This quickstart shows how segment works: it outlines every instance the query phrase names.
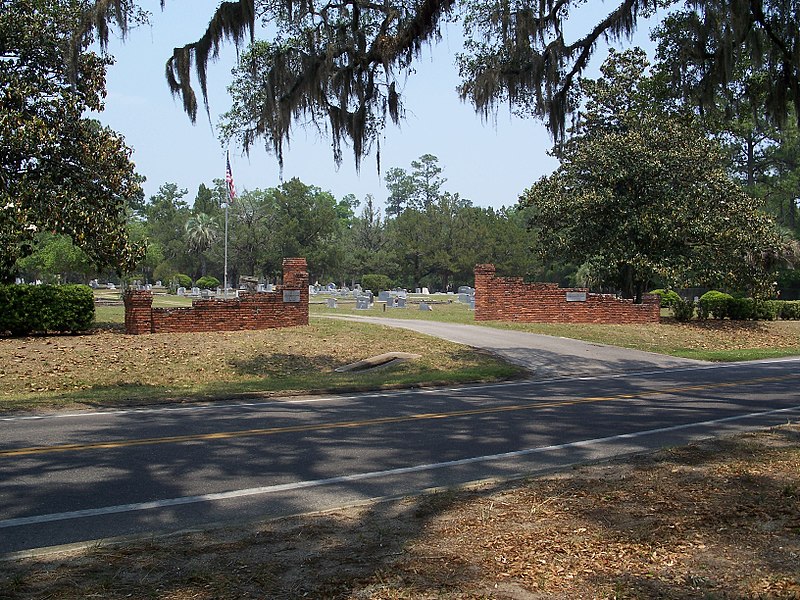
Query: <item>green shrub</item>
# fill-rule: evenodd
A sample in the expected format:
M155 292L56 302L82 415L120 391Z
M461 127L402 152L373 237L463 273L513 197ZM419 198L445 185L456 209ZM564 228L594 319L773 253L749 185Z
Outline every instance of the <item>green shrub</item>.
M760 320L770 320L770 321L778 319L781 310L780 301L770 300L761 300L755 302L755 319Z
M800 301L780 301L780 318L786 320L800 320Z
M0 333L9 333L16 336L37 332L43 333L52 332L69 332L74 333L87 330L93 326L95 317L93 292L88 286L80 285L0 285L0 306L4 307L0 312Z
M367 274L362 276L361 283L363 289L368 289L376 293L382 290L390 290L392 286L392 280L387 276L379 274Z
M726 293L711 290L699 298L697 311L699 318L704 320L712 317L715 319L723 319L729 316L729 304L733 297Z
M735 320L750 320L755 319L756 313L755 301L751 298L732 298L728 304L728 314L730 319Z
M220 286L221 282L216 278L212 276L204 276L196 280L195 283L196 287L204 289L214 289Z
M673 301L672 310L676 320L683 322L688 322L694 317L695 305L692 300L685 300L679 297L678 299Z
M176 284L176 287L192 288L192 279L187 275L181 273L174 275L173 280Z
M674 290L656 289L648 293L658 295L660 299L660 304L662 308L672 308L676 301L680 300L680 296Z

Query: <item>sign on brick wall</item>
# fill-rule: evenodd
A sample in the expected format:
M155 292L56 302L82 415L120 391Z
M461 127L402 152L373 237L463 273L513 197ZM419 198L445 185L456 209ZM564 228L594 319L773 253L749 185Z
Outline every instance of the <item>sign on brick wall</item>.
M301 300L301 290L283 290L283 303L299 303Z

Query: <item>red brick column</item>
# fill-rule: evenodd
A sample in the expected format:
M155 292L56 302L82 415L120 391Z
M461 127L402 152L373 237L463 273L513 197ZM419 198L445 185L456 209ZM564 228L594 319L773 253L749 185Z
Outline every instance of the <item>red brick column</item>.
M125 310L125 330L127 334L140 334L152 332L152 309L153 297L151 292L134 290L125 290L123 298Z
M282 261L283 271L283 284L285 288L294 289L300 289L304 287L307 295L308 291L308 282L309 278L307 270L307 262L305 258L287 258Z
M475 266L474 270L475 284L475 308L474 317L476 321L489 320L493 318L490 307L496 300L490 292L491 287L491 283L495 276L496 270L494 264L481 264Z
M309 277L307 269L307 262L305 258L285 258L282 263L283 269L283 289L300 290L300 303L283 303L285 326L289 326L308 325L309 319Z

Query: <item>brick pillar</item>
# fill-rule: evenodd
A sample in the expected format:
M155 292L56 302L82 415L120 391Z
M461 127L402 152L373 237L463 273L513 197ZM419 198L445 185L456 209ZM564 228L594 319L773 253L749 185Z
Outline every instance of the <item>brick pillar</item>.
M492 299L490 290L491 282L495 278L496 269L493 264L481 264L475 266L474 270L475 282L475 308L474 317L476 321L488 320L492 320L493 316L491 313L489 305Z
M153 297L150 291L129 290L124 293L123 300L125 308L125 330L127 334L137 334L152 333L152 307Z
M308 325L309 319L309 277L307 269L307 262L305 258L287 258L283 260L283 289L289 289L300 290L300 302L294 306L298 310L289 309L287 304L284 304L284 310L291 310L294 314L293 323L296 325Z
M656 294L644 294L642 298L642 304L648 306L649 309L648 314L648 320L651 322L660 322L661 316L661 297Z
M283 284L285 288L296 289L302 289L304 286L306 294L308 294L308 281L307 262L305 258L287 258L283 260Z

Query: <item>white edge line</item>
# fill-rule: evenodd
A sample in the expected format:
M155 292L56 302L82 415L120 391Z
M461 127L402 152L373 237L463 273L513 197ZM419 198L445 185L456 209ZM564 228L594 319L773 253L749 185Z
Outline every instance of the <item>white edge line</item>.
M420 472L525 456L572 448L576 448L616 441L633 439L653 435L700 427L705 427L734 421L800 411L800 404L798 406L762 412L739 415L712 420L672 426L618 435L491 455L377 471L335 477L324 479L298 482L199 495L174 498L141 503L136 503L82 510L0 520L0 529L53 522L155 509L207 502L211 502L336 484Z
M722 369L783 363L800 362L800 357L785 357L781 358L727 363L719 363L625 373L605 374L589 376L559 377L541 380L526 380L477 385L452 388L416 388L359 394L333 395L304 398L275 398L271 400L258 402L242 402L222 404L209 404L152 408L139 408L71 413L63 413L40 415L27 415L8 417L0 417L0 422L7 422L114 416L130 414L144 414L185 412L262 407L275 407L284 404L312 404L316 403L347 400L357 398L383 398L406 394L430 394L443 392L464 391L468 392L501 387L544 385L574 381L594 381L641 377L651 375Z

